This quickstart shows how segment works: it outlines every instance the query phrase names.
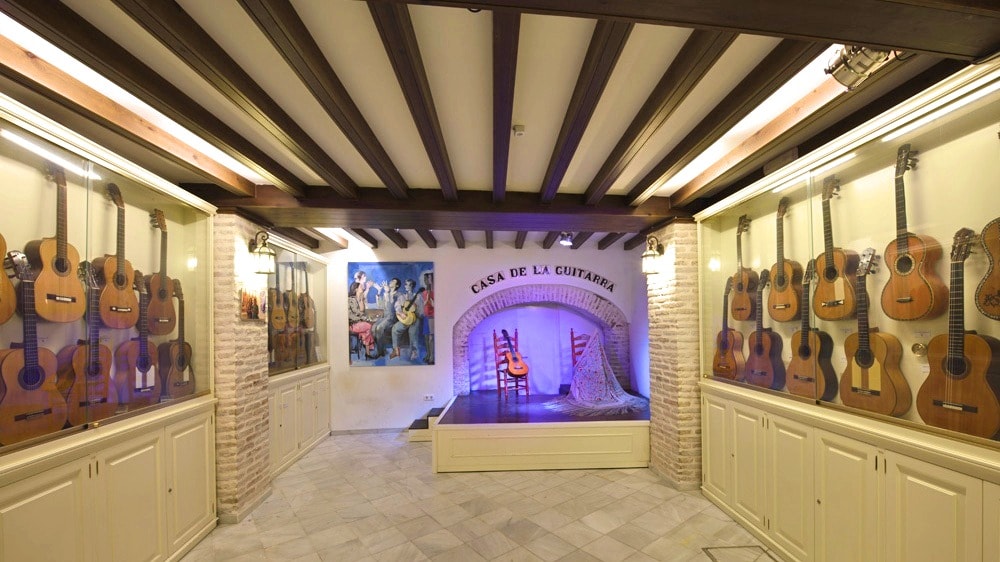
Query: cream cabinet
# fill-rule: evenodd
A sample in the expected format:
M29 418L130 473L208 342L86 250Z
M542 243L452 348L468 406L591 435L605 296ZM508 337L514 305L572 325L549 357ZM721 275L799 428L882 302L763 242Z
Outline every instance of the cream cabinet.
M813 430L809 426L768 413L766 417L766 474L765 485L767 497L767 510L766 527L768 532L777 543L799 560L810 560L813 552L814 524L814 481Z
M207 525L215 519L215 483L214 416L201 416L171 424L165 430L167 468L166 473L167 534L170 545L170 551L174 552L190 541Z
M297 450L296 431L297 407L298 403L296 397L298 389L296 385L289 385L274 390L270 395L271 413L270 425L272 472L277 473L290 463L294 457Z
M313 370L279 377L270 377L271 384L269 401L270 419L270 443L272 475L278 474L306 453L324 437L329 435L330 414L329 377L329 370L325 368L318 371Z
M722 503L730 503L730 496L732 472L731 449L729 432L731 407L728 401L713 396L705 395L702 401L702 484L704 489Z
M983 530L984 543L983 560L1000 560L1000 485L989 482L984 482L984 507Z
M764 493L765 473L764 467L765 455L765 422L763 412L754 408L734 403L732 407L732 451L733 467L732 508L749 522L761 528L765 527L765 497Z
M819 562L838 562L844 560L852 560L860 562L874 562L880 559L878 553L882 551L876 525L879 518L877 450L873 446L829 432L818 430L815 440L815 559Z

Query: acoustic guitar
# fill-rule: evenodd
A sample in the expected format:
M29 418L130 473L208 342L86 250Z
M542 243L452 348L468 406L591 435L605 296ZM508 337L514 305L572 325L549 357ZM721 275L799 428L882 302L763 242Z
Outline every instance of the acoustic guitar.
M410 326L415 322L417 317L415 311L416 309L415 302L419 295L425 291L425 287L421 287L416 292L411 299L410 299L401 307L401 311L396 314L397 320L406 326Z
M735 293L732 302L732 312L734 320L743 321L755 319L757 303L755 293L758 283L758 274L751 269L743 267L741 235L749 229L750 219L748 215L744 215L739 218L737 230L737 270L733 277L733 288Z
M726 283L723 302L722 329L717 335L715 353L713 359L713 376L734 380L736 380L744 373L745 363L743 352L743 336L740 332L728 327L728 318L729 312L728 299L732 288L733 278L728 278Z
M869 302L865 284L867 276L875 271L875 248L868 248L863 253L858 266L856 281L858 331L848 336L844 343L847 365L841 377L839 392L844 405L885 415L900 416L908 411L912 402L911 390L900 369L902 350L899 340L894 336L869 326Z
M172 284L178 301L178 338L170 342L160 343L158 350L161 377L163 377L163 395L168 398L174 399L195 393L195 376L191 365L192 349L189 343L185 341L184 323L184 299L181 285L179 280L173 280Z
M117 234L116 253L95 259L93 264L98 273L98 282L101 287L99 314L104 325L113 329L127 329L134 326L139 316L138 304L134 288L134 270L130 262L125 259L125 210L122 196L116 184L110 183L106 187L108 195L117 207Z
M17 307L17 296L13 285L8 276L5 274L0 276L0 324L7 322L10 319ZM7 257L7 247L5 238L0 234L0 257Z
M941 256L941 245L929 236L918 236L908 231L905 204L904 173L915 166L917 151L912 151L909 144L904 144L898 149L895 173L896 239L888 244L884 253L884 262L889 268L890 277L882 291L881 302L884 312L892 319L904 321L932 318L940 315L946 307L948 290L935 272L935 267Z
M858 265L858 256L856 252L834 247L831 219L830 200L839 192L839 184L833 175L825 178L822 193L822 207L824 231L824 252L817 257L815 267L819 277L813 299L813 307L818 318L826 320L840 320L852 318L856 315L856 297L854 293L855 277Z
M939 334L929 341L927 355L930 372L918 391L916 399L917 411L926 424L986 438L1000 437L1000 401L997 396L1000 391L1000 340L987 335L964 331L964 264L976 235L971 229L963 228L956 233L951 254L949 330L947 334Z
M297 332L300 322L298 303L298 296L296 290L295 281L294 264L286 264L286 269L290 274L290 278L289 289L286 290L284 296L284 302L286 317L286 328L291 332Z
M148 339L149 333L146 315L149 299L147 284L141 271L135 271L134 290L139 293L138 302L139 314L136 326L139 335L119 345L115 353L115 379L120 401L127 404L131 410L152 405L158 403L162 391L157 348L151 345Z
M976 304L981 313L994 320L1000 320L1000 216L987 224L982 231L980 239L989 260L989 269L979 284L976 293Z
M67 406L56 385L57 359L51 351L38 345L33 271L25 255L19 252L10 252L4 263L14 270L19 280L22 295L23 335L22 345L0 352L0 378L3 388L0 404L0 444L7 445L59 431L65 425L67 418Z
M156 336L172 334L175 328L177 321L176 313L173 302L173 296L175 292L174 281L167 274L167 226L163 212L155 208L151 214L151 227L160 230L161 235L160 254L160 268L158 272L151 275L146 279L149 285L150 302L147 313L148 317L149 333Z
M771 287L768 295L767 308L772 319L777 322L785 322L798 319L800 314L800 296L802 292L802 266L797 262L785 259L784 250L783 219L787 211L789 201L786 196L779 201L776 220L777 260L770 270Z
M113 416L117 410L119 401L117 390L111 380L112 353L108 347L100 343L100 321L99 317L100 291L93 265L83 261L79 271L88 288L88 305L87 318L88 338L77 345L66 346L57 355L59 366L57 373L57 386L66 400L69 424L75 426L97 421Z
M816 328L810 328L810 317L809 299L810 281L815 276L814 261L808 263L803 280L803 291L801 295L801 328L791 336L792 357L786 372L786 382L788 390L792 394L808 398L830 401L837 395L838 381L831 360L834 345L830 335Z
M755 331L750 334L748 345L749 354L747 358L744 378L746 382L759 386L776 390L782 389L785 384L785 370L783 361L781 356L783 344L781 337L771 329L763 327L763 313L757 316ZM763 270L760 275L757 298L761 302L763 289L770 282L768 270Z
M302 268L304 279L304 292L299 295L299 303L301 322L303 327L308 330L312 330L315 326L316 310L315 302L310 295L309 284L309 274L304 263Z
M505 357L507 362L507 371L510 376L519 377L527 375L529 370L528 365L524 362L520 352L516 350L506 329L502 329L501 332L505 339L507 346L505 353Z
M52 322L73 322L83 317L87 305L83 287L78 277L77 265L80 260L78 251L67 242L67 189L64 171L60 166L48 163L48 177L57 185L57 222L55 238L46 238L29 242L25 245L25 253L33 270L38 272L33 284L35 307L38 316Z

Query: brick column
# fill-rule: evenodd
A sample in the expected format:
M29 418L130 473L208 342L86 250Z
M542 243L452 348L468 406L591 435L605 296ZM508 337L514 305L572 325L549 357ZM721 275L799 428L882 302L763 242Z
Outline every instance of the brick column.
M232 214L219 214L214 217L214 283L215 393L217 398L216 455L218 515L223 523L234 523L245 517L270 491L270 484L267 326L265 322L240 320L236 271L245 261L248 242L260 228L244 219Z
M699 305L697 232L695 223L688 221L676 221L654 233L666 250L661 259L661 272L647 276L649 330L651 415L650 427L651 469L681 489L694 489L700 486L701 458L700 438L699 359L700 350L698 310Z

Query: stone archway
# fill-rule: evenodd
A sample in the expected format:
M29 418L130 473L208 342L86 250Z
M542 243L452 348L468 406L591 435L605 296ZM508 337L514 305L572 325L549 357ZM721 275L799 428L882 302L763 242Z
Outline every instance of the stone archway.
M536 304L552 304L564 306L593 318L602 329L607 357L621 385L626 389L630 389L630 340L628 318L621 309L610 301L595 293L572 286L559 284L533 284L504 289L487 296L475 303L460 316L453 327L453 343L454 393L464 395L470 393L470 377L468 355L469 337L475 327L492 314L511 307Z

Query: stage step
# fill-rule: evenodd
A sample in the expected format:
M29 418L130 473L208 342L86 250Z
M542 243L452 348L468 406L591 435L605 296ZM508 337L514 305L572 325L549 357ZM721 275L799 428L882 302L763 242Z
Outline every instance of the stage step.
M416 419L408 428L408 440L412 442L432 441L431 430L444 410L443 406L431 409L425 417Z

